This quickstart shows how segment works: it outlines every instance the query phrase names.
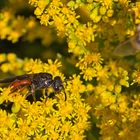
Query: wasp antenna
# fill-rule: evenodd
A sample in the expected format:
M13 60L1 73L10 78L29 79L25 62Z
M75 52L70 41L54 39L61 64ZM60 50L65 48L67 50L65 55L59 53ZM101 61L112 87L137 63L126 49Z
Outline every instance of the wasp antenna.
M67 100L67 96L65 91L63 87L63 89L65 98L65 102Z
M65 79L64 82L70 81L69 80L69 79Z
M64 82L66 82L72 80L73 78L69 79L65 79Z

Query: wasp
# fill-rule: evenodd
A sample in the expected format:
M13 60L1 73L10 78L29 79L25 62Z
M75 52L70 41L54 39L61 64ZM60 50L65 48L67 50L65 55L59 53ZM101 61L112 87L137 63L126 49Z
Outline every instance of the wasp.
M12 83L10 84L11 90L11 92L13 92L21 89L25 87L30 87L30 91L29 94L32 94L34 101L36 101L35 95L35 91L37 90L46 89L46 90L50 87L52 87L53 88L55 92L59 92L64 89L63 83L60 77L61 76L57 76L53 78L53 76L51 74L47 73L38 73L34 74L28 74L16 76L3 79L0 79L0 83ZM64 91L65 97L65 102L66 100L66 94Z
M114 51L114 55L125 57L124 56L134 55L139 52L140 52L140 23L137 27L136 31L134 36L133 36L129 39L117 46L115 50Z

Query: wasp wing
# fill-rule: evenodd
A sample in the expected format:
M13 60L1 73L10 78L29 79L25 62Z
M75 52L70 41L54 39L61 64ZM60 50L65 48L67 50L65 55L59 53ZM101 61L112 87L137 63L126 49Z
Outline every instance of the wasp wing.
M135 35L128 40L116 47L116 48L113 53L115 54L113 55L121 56L125 56L134 55L138 52L140 52L140 23L137 27L137 29Z
M30 79L30 76L31 78L32 74L24 74L26 75L15 76L3 79L0 79L0 83L8 83L12 82L16 80L19 80Z
M124 57L124 56L135 55L138 51L139 53L140 49L138 49L138 46L136 40L136 36L132 37L132 38L117 46L113 53L114 55Z

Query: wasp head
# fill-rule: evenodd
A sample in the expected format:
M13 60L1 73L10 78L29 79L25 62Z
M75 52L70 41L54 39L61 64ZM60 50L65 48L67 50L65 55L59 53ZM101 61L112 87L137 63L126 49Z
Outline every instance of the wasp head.
M59 91L63 89L64 89L62 80L61 79L59 76L55 76L57 77L54 77L54 79L52 87L53 87L55 91Z
M60 90L64 90L64 89L63 83L60 77L58 76L54 77L54 79L52 85L53 89L57 92L62 91ZM64 92L65 98L65 102L67 97L66 96L66 95L65 91Z

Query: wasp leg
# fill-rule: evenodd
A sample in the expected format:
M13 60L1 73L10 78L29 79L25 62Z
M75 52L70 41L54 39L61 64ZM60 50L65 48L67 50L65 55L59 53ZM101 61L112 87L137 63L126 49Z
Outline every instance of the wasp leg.
M63 86L62 89L64 96L64 101L68 100L67 99L67 96L64 88ZM61 91L56 92L59 93Z
M35 91L35 87L32 83L31 88L31 93L34 101L36 102Z
M43 91L43 96L45 100L46 103L47 99L48 97L49 99L48 91L49 90L45 89Z

